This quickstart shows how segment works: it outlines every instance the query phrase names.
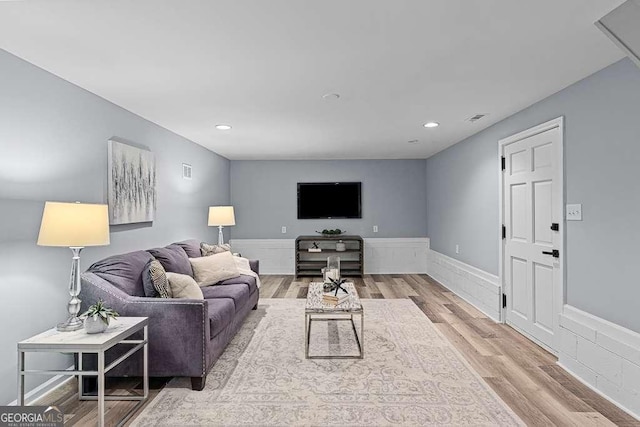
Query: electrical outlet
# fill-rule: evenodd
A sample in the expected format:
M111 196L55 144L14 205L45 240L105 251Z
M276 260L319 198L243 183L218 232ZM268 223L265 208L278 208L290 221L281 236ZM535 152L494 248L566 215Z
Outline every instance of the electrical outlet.
M373 227L373 232L376 233L378 232L378 227L379 226L375 225Z
M286 226L282 226L281 231L282 234L286 234L287 230L287 227Z
M580 204L567 204L566 207L566 220L569 221L582 221L582 205Z
M455 246L455 250L456 254L459 254L460 252L459 246L457 243Z

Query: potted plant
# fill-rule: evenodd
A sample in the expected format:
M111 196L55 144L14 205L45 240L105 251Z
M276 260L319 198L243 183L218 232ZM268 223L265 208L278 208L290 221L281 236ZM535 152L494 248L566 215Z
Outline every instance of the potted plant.
M90 334L101 333L105 331L109 324L111 318L116 319L120 315L112 309L105 306L103 300L98 300L97 302L89 307L87 311L82 314L83 317L87 316L84 321L84 327L87 333Z

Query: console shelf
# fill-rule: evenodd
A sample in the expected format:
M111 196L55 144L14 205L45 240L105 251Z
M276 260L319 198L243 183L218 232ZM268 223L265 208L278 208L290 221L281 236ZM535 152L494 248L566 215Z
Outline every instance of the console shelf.
M354 235L346 235L327 237L319 235L313 236L300 236L296 239L295 246L295 272L296 276L322 276L321 269L326 266L327 256L332 255L336 255L340 256L341 262L341 275L346 276L363 276L364 268L364 249L363 240L360 236ZM346 245L346 251L336 251L336 242L341 241ZM317 243L322 250L321 252L309 252L308 249L313 247L313 243Z

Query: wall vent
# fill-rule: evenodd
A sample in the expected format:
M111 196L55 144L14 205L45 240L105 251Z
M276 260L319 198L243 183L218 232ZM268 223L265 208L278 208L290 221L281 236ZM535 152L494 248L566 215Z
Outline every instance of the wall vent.
M192 178L192 166L188 164L183 163L182 166L182 175L184 179L188 179L191 180Z
M480 113L473 116L466 120L468 121L472 123L473 123L483 118L488 115L485 113Z

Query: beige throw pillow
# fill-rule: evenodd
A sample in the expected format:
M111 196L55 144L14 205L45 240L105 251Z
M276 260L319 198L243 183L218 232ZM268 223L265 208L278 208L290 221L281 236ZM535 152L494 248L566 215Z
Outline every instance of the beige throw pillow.
M197 283L191 276L167 271L166 276L174 298L196 299L203 300L204 298L203 294Z
M238 268L231 252L226 251L221 253L199 258L190 258L190 260L196 281L200 287L213 285L219 282L240 276Z

